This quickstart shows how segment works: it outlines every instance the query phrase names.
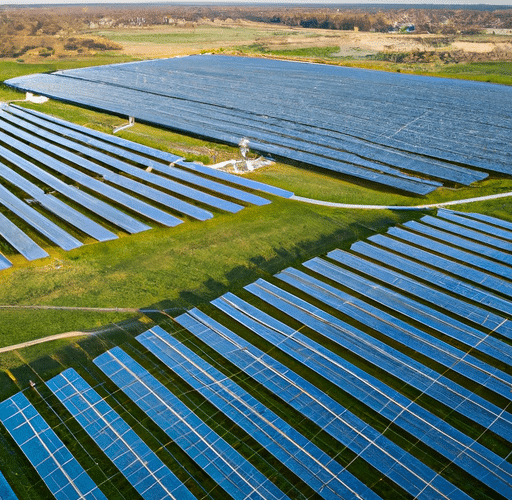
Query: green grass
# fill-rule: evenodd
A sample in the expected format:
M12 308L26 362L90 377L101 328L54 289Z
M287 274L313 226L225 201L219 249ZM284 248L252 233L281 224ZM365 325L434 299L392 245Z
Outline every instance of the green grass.
M0 304L37 304L92 307L132 307L183 308L210 300L229 289L240 287L266 273L274 273L286 266L340 245L345 245L370 231L370 227L378 230L405 218L410 218L411 214L395 214L388 212L367 212L363 214L307 205L287 200L275 199L273 203L264 207L250 207L235 215L222 214L207 222L189 222L175 228L160 228L105 243L89 245L59 255L59 266L41 265L36 262L4 272L1 276ZM77 321L66 323L66 330L78 330L97 325L97 317L92 322L86 313L72 312ZM7 336L15 335L18 327L11 313L0 310L0 327ZM49 314L42 328L45 336L59 331L60 325L53 323Z
M86 312L80 311L45 310L10 309L0 309L0 347L13 345L59 333L76 330L76 325L84 322L88 329L98 328L111 323L116 323L133 317L133 313Z

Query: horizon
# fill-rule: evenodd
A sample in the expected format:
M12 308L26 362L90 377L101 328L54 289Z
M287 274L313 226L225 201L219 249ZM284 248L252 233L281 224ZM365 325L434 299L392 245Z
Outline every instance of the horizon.
M107 2L99 2L96 0L68 0L57 2L50 0L3 0L0 10L3 6L20 7L24 7L28 6L35 7L61 7L69 5L79 6L82 5L109 6L116 5L168 5L172 6L177 5L269 5L277 6L288 5L309 7L322 6L355 6L364 5L389 6L417 8L424 5L433 8L437 8L444 7L448 8L485 6L501 8L508 7L512 8L512 0L494 0L473 2L473 0L439 1L433 2L430 0L417 0L414 2L406 2L383 0L365 0L343 3L336 0L325 0L321 2L308 1L302 2L295 0L281 0L278 2L273 2L266 0L241 0L235 1L213 0L205 1L181 0L178 2L168 2L164 1L160 2L151 0L111 0Z

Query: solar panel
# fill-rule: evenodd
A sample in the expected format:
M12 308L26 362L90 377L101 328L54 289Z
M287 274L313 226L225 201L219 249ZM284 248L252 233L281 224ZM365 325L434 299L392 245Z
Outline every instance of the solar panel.
M450 222L439 217L426 216L421 219L421 221L440 229L477 241L489 246L493 246L502 250L508 251L512 251L512 242L508 242L496 237L484 233L479 230L474 230L460 225L468 219L457 218L453 215L452 218L457 224ZM482 224L482 229L489 226ZM443 217L442 212L439 216Z
M481 232L490 234L497 238L501 238L507 240L512 240L512 225L510 228L511 230L501 229L490 224L481 222L464 216L464 213L452 211L444 209L438 209L438 217L442 217L442 218L470 228ZM509 243L507 249L511 248ZM493 219L496 221L499 219Z
M6 166L0 163L0 176L31 196L42 206L62 219L76 227L87 234L100 241L107 241L117 238L117 236L104 228L87 217L55 197L44 193L44 191L23 177Z
M167 103L156 102L151 103L154 107L148 109L148 103L145 97L141 102L141 97L132 91L125 89L116 89L117 103L100 102L92 87L80 91L82 103L91 107L110 111L115 113L136 116L139 120L179 129L194 134L207 135L217 140L235 145L239 142L241 130L231 123L224 126L221 131L211 127L212 117L206 117L204 112L199 113L203 118L198 122L190 122L188 113L181 113L180 115L166 116L164 109ZM380 173L385 166L374 165L373 169L361 167L336 159L330 159L325 157L262 140L262 133L243 134L251 139L252 149L268 154L283 156L290 159L309 163L359 178L392 186L398 189L412 192L418 194L427 194L435 189L431 182L424 183L421 179L409 176ZM76 87L75 93L68 91L67 97L63 94L58 98L72 101L76 96ZM89 82L81 81L81 85L85 85ZM302 145L303 141L298 141L297 146ZM133 107L138 100L140 104ZM156 95L154 100L159 101Z
M34 133L27 133L20 129L8 125L0 120L0 128L12 133L44 150L55 154L59 158L64 159L101 176L106 180L140 194L169 207L201 220L205 220L212 217L210 213L174 197L127 177L121 176L79 155L70 152L49 142L39 139L35 134L37 130L30 130ZM172 182L165 179L159 180L154 175L135 167L127 165L125 171L132 176L142 178L148 177L156 183L166 187L166 182ZM38 150L30 148L18 141L12 142L21 152L26 153L34 159L39 160ZM94 151L87 147L77 147L77 151L84 155L95 156ZM73 147L73 142L62 139L58 141L69 147ZM111 163L117 161L101 153ZM44 136L51 138L51 134L42 132Z
M12 266L12 264L7 258L0 254L0 270L4 270ZM2 235L1 228L0 230L0 236ZM0 220L0 227L1 225L1 218Z
M97 159L127 172L133 173L148 181L157 184L163 182L162 186L169 186L170 189L190 197L206 203L211 202L212 206L222 207L222 201L201 192L173 182L144 170L131 168L123 162L119 162L103 154L103 150L153 170L164 172L171 176L200 187L214 191L241 201L261 206L271 203L269 201L250 193L208 180L190 173L161 163L136 153L131 152L118 146L91 137L81 131L51 123L17 109L11 111L25 120L25 125L29 126L26 120L34 123L39 126L36 130L41 131L40 127L49 127L52 133L58 133L85 144L90 148L97 148L88 154L95 154ZM81 145L74 143L73 147L82 151ZM54 136L53 140L59 142L63 140Z
M136 337L139 342L240 427L250 435L322 497L327 499L364 497L365 498L379 498L372 491L292 427L235 383L191 351L159 327L155 327Z
M406 75L379 75L351 68L325 68L321 65L305 66L296 62L260 60L214 55L94 68L70 70L49 75L31 75L7 81L10 85L103 109L188 132L193 132L235 144L244 136L262 144L277 148L288 158L302 151L311 150L311 162L315 161L327 168L345 169L349 163L367 165L380 162L384 171L397 166L410 172L417 172L462 183L485 177L487 171L510 173L509 163L512 150L508 138L512 122L494 103L510 101L506 90L463 81L449 82ZM339 157L338 166L324 161L330 155ZM468 164L485 172L464 168L461 164ZM387 182L388 178L383 176L376 182ZM401 173L387 176L400 179Z
M261 282L260 286L269 293L264 297L269 304L361 358L429 396L486 428L507 439L512 433L512 416L494 405L428 367L375 338L319 309L291 294L272 285ZM386 322L378 321L370 325L379 332L386 330ZM509 385L509 394L512 389L512 378Z
M21 392L0 403L0 419L13 438L41 477L48 488L57 500L83 499L88 500L106 500L106 498L59 438L28 400Z
M474 266L483 270L506 278L511 275L509 267L499 264L481 256L461 250L446 244L440 243L429 237L424 236L396 227L392 227L388 229L388 234L432 251L459 261L470 266Z
M512 302L502 298L471 284L419 263L413 261L400 255L395 254L376 246L361 241L351 245L351 250L363 255L400 270L425 281L431 284L448 290L453 293L495 309L506 314L512 314ZM395 249L394 240L380 234L369 237L369 241L380 245L385 248L391 248ZM406 256L416 256L406 252Z
M510 494L510 477L512 473L512 465L475 441L369 374L358 368L302 334L250 305L245 304L243 309L252 320L251 331L265 339L272 345L280 349L374 410L468 472L494 490L505 496ZM265 280L260 280L244 288L261 299L267 293L258 285Z
M347 267L363 272L375 280L380 281L448 311L456 315L492 331L496 331L508 337L512 337L512 326L506 318L461 299L456 298L443 292L436 290L402 274L349 253L342 253L334 252L328 255L335 260L342 263ZM379 254L376 249L375 254Z
M125 230L130 233L135 233L150 229L150 227L92 196L76 188L65 183L32 163L4 148L0 147L0 154L9 160L22 170L38 179L75 202Z
M0 139L7 140L10 146L15 147L23 154L30 156L40 162L44 162L44 165L82 185L128 208L160 223L169 226L174 226L182 222L175 217L113 187L90 176L52 157L13 138L0 133ZM1 155L18 166L20 157L2 148ZM138 188L142 188L141 184L137 184Z
M416 498L430 497L432 495L448 498L466 497L463 493L423 464L324 393L291 370L209 317L196 308L176 318L177 322L242 370L312 421L336 439ZM240 317L236 307L237 296L226 294L212 303L231 316Z
M48 121L62 125L111 143L118 145L126 149L130 149L157 158L166 162L178 164L187 169L225 181L252 189L287 198L293 196L293 193L273 186L218 170L192 162L186 162L179 156L163 151L151 148L147 146L118 137L100 132L68 122L63 121L49 115L45 115L34 110L20 108L17 106L11 106L4 108L8 111L14 109L32 114ZM165 173L167 170L161 170Z
M83 245L82 243L31 207L25 203L3 186L0 184L0 203L18 216L31 226L50 240L65 250L71 250Z
M172 393L139 364L119 348L115 347L95 359L94 363L159 426L221 487L234 498L284 499L288 498L243 457L198 417Z
M17 500L17 498L15 494L7 481L3 475L0 470L0 499L5 500Z
M512 265L512 256L504 252L492 248L486 245L473 242L465 238L459 237L443 231L435 229L415 221L409 221L403 224L408 228L413 229L422 234L439 239L448 244L454 245L482 256L497 260L506 264ZM512 273L509 268L499 265L495 267L496 273L512 279Z
M453 212L479 221L483 221L490 225L499 227L504 228L512 232L512 223L508 221L494 217L489 216L484 214L475 213L471 213Z
M382 235L374 235L369 238L370 241L378 243L385 247L398 253L406 255L415 259L424 264L440 269L444 271L463 278L467 280L512 298L512 284L505 281L490 274L474 268L440 256L399 240Z
M47 385L71 414L115 465L143 498L148 500L165 499L193 499L194 497L182 483L128 425L75 370L70 368L48 381Z
M30 238L6 217L0 213L0 235L21 254L28 260L33 260L50 256L49 254L40 247Z
M360 294L433 329L438 331L449 338L464 339L465 343L478 344L478 338L483 344L482 332L470 328L461 323L456 322L449 317L398 294L393 293L369 280L361 278L353 273L316 258L303 264L304 266L355 291ZM456 348L419 329L413 327L404 322L397 322L391 315L385 316L376 310L376 312L399 326L398 332L394 329L387 329L383 330L388 336L398 334L397 338L402 343L434 359L438 362L478 382L507 397L510 393L511 377L506 374L462 350ZM482 346L482 350L493 352L498 357L506 356L507 348L502 356L492 347ZM403 330L410 333L404 337L399 330Z

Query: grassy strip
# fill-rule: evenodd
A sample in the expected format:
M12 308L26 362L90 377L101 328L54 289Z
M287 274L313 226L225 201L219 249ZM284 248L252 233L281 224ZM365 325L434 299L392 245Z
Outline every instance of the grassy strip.
M84 324L89 329L97 328L112 323L116 323L130 318L134 314L121 313L47 310L34 310L0 309L0 347L8 346L51 335L58 333L77 330L76 325Z

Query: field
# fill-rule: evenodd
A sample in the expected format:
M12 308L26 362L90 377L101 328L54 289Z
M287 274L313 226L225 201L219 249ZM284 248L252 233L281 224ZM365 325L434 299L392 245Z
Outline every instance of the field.
M16 266L1 275L0 305L59 305L81 307L120 307L181 309L204 302L229 289L239 287L261 274L272 273L289 264L340 245L346 245L371 230L379 231L395 221L417 216L412 213L342 211L274 199L269 207L246 209L236 217L220 216L205 224L190 223L180 228L155 230L136 236L100 245L92 245L67 253L50 248L51 257L40 264L29 264L19 257L11 256ZM23 61L0 61L3 79L30 73L128 61L134 59L211 51L294 58L398 71L407 71L456 77L508 82L511 63L497 62L462 64L412 64L367 59L385 50L389 53L412 53L428 46L457 43L471 47L471 41L457 42L436 35L420 37L397 34L361 33L283 27L279 29L264 24L241 21L218 21L190 26L94 30L94 34L108 38L121 46L121 50L60 58L32 55ZM301 196L335 202L390 205L426 204L510 191L512 181L492 179L459 190L441 189L422 199L371 189L344 181L322 172L277 163L253 173L252 177L290 190ZM1 346L10 345L18 335L19 324L24 323L23 340L68 331L89 329L126 317L78 311L56 313L48 310L31 311L31 322L20 321L28 316L26 311L1 310ZM164 149L207 164L238 157L238 150L138 124L121 135L126 138ZM124 119L54 102L35 108L102 131L109 131ZM504 36L479 35L473 40L483 52L508 41ZM23 97L5 86L0 86L0 99L7 101ZM502 201L489 204L488 211L507 215L508 203ZM277 230L277 221L281 221L282 229ZM233 239L239 243L234 251Z
M71 366L81 373L176 473L198 498L224 499L227 495L92 363L93 358L119 344L230 443L293 498L320 498L262 447L160 363L155 361L132 337L158 323L246 389L349 470L362 477L379 494L387 498L410 498L389 480L298 413L170 320L196 305L215 318L220 316L208 302L229 290L250 301L243 287L261 277L275 283L274 273L336 248L348 249L352 243L376 233L384 233L391 226L416 219L432 211L364 210L330 208L264 195L273 202L265 207L250 206L236 214L217 213L207 222L190 221L175 228L155 227L150 231L99 244L93 243L67 253L46 244L50 258L29 263L3 245L0 249L14 264L14 268L0 272L0 348L63 332L83 331L85 336L55 341L0 354L0 402L21 389L55 429L95 480L111 498L136 498L138 494L41 383ZM480 60L474 55L509 50L510 37L495 35L454 36L438 35L412 36L283 27L245 21L213 21L191 25L112 29L97 27L80 36L104 37L122 48L83 55L75 52L42 56L37 50L21 58L0 60L1 80L24 74L125 61L208 52L295 59L376 69L512 84L512 61ZM318 169L276 162L247 176L292 191L297 195L337 203L404 206L432 204L512 191L512 179L494 177L461 189L439 189L424 198L407 196L390 191L372 189L362 183L351 183ZM478 483L444 457L437 454L386 419L275 348L270 348L273 356L308 379L384 435L479 499L492 499L494 492ZM237 149L145 125L137 124L119 134L125 138L208 164L241 157ZM378 369L375 374L398 391L402 391L502 457L510 460L510 443L491 434ZM0 466L21 498L40 499L52 498L3 428L0 433ZM105 132L125 119L52 101L43 105L21 104ZM512 221L512 197L455 206L457 210L479 212ZM372 365L339 347L329 344L333 350L363 368ZM18 100L25 97L0 83L0 101ZM135 308L140 313L85 311L80 308ZM493 396L492 402L503 408L509 403L503 398ZM269 345L246 333L247 339L263 348ZM444 61L446 51L461 59L457 63ZM468 387L486 394L486 390L466 380ZM5 308L1 306L41 306L41 309ZM51 310L44 306L65 306L74 310ZM448 377L458 381L463 378L449 370ZM300 330L300 323L293 319L288 322ZM37 388L26 390L31 380ZM411 354L423 362L423 355Z

